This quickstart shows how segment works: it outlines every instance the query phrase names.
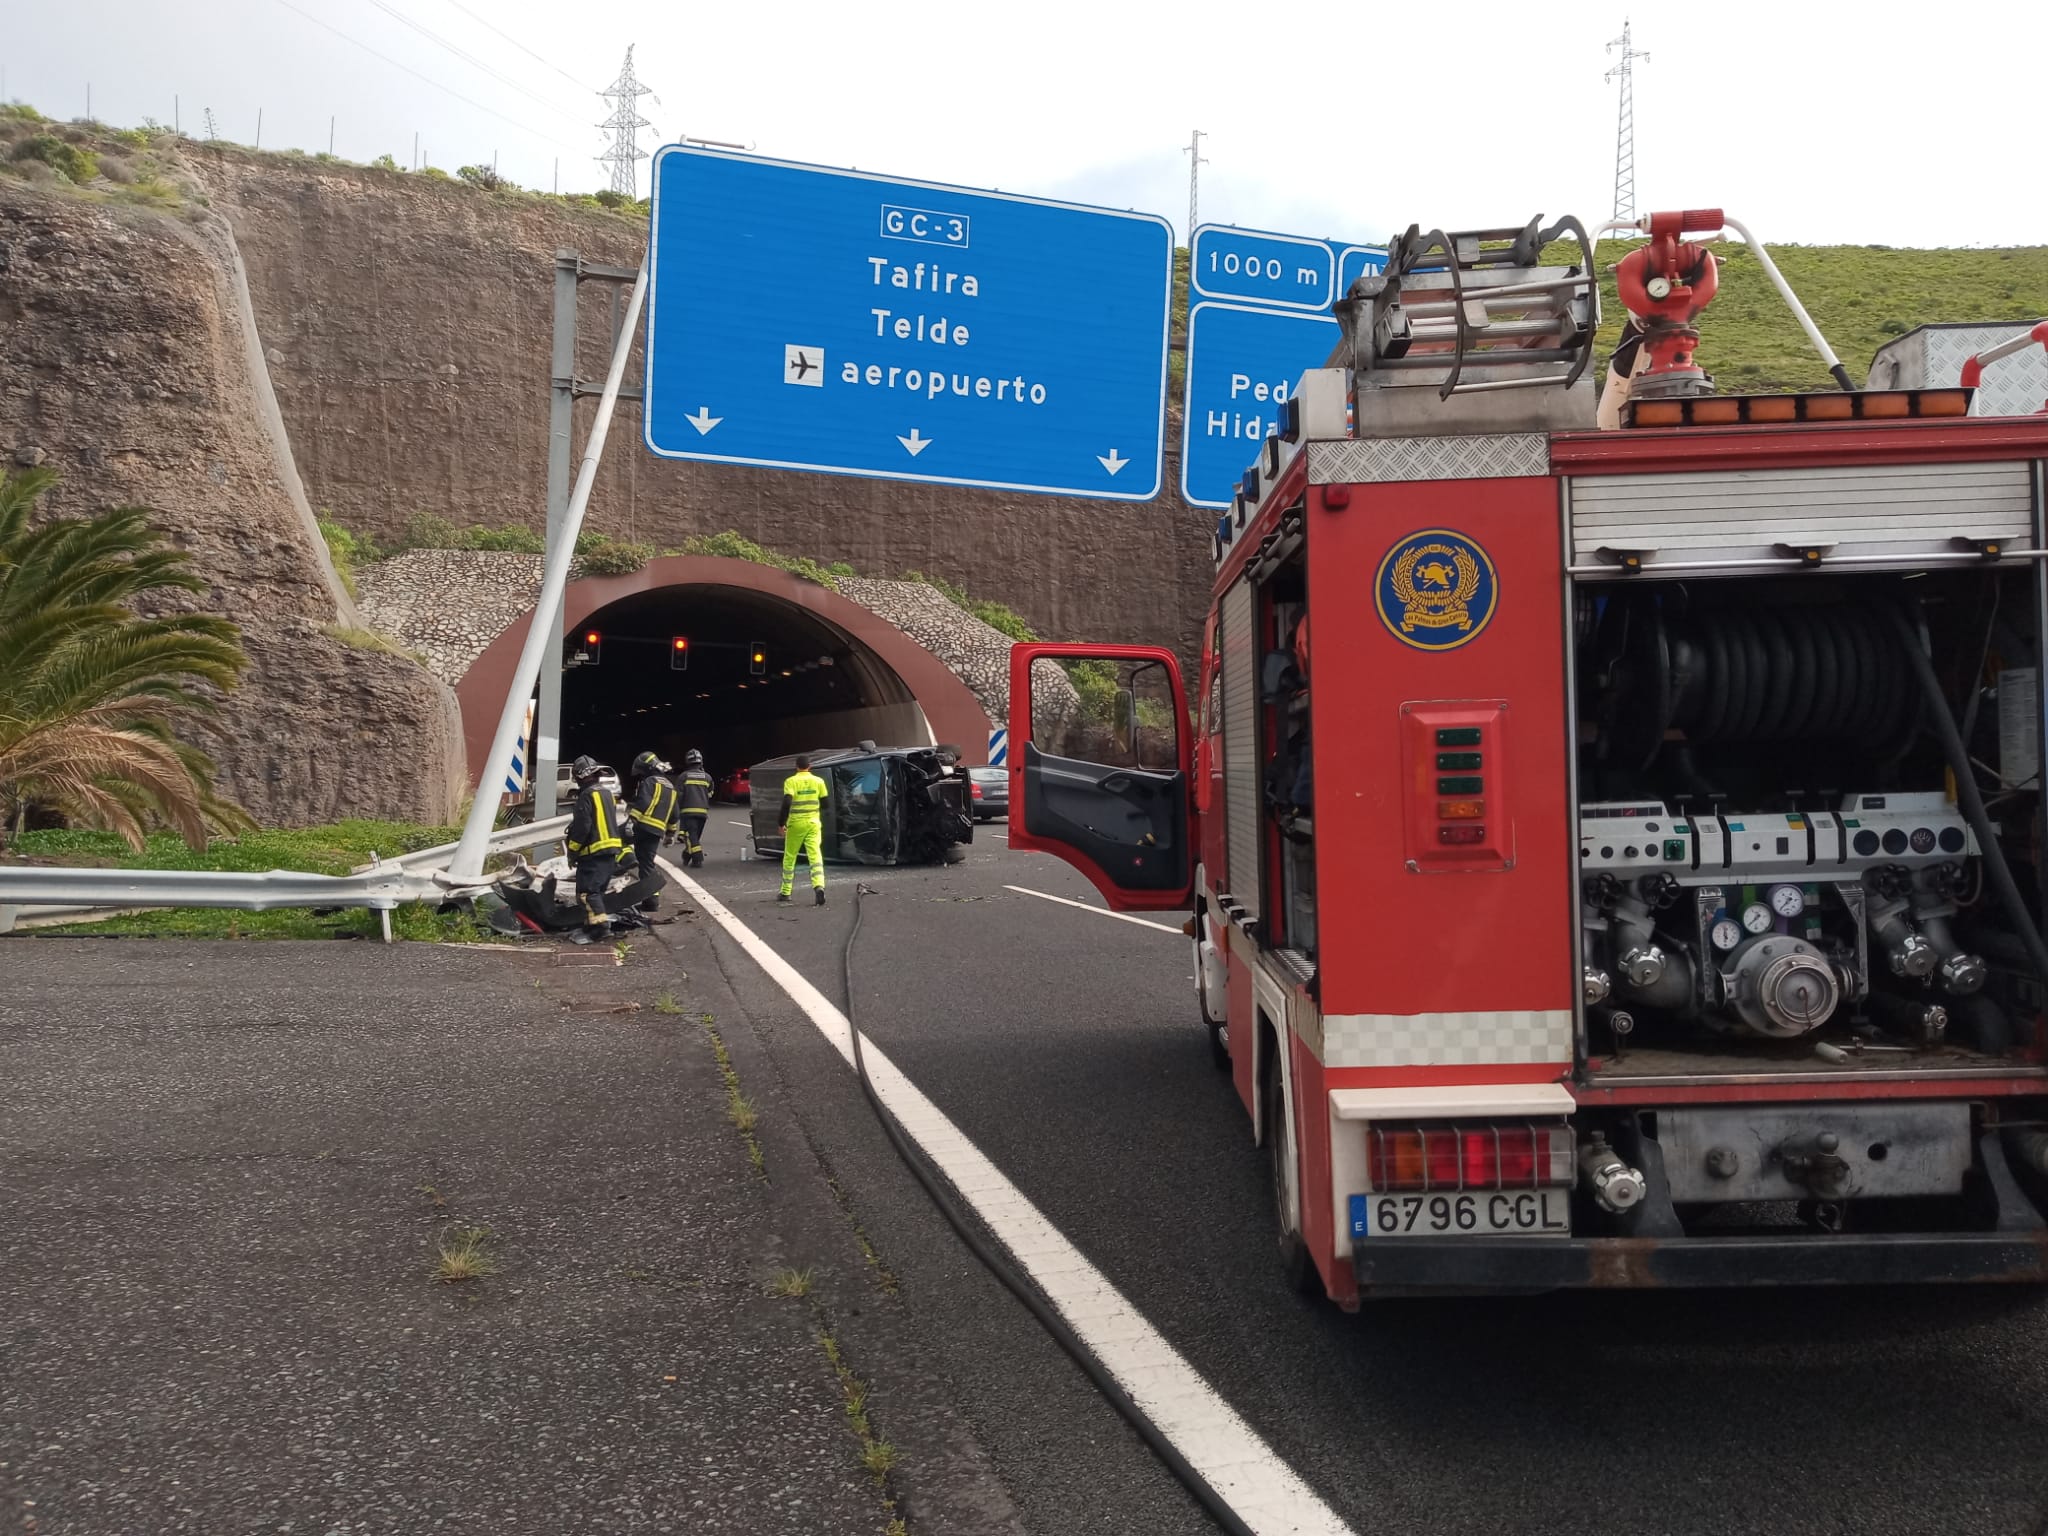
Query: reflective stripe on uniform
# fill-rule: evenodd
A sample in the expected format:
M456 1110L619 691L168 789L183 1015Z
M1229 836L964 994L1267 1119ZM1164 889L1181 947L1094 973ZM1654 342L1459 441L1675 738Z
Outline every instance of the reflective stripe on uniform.
M791 775L783 784L783 792L790 799L791 816L816 815L828 794L827 787L821 778L806 771Z
M676 791L667 781L658 778L653 781L651 804L644 810L636 808L630 811L631 819L650 830L666 830L672 819L676 798Z
M591 795L590 803L595 827L595 836L586 844L567 843L569 850L577 855L623 851L624 843L611 826L608 811L609 794L599 787Z

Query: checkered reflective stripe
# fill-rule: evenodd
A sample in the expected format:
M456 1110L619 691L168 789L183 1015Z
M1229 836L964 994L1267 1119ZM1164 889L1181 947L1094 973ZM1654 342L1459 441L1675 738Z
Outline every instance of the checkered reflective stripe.
M1314 484L1426 481L1539 476L1549 473L1548 437L1541 433L1528 433L1320 441L1309 444L1309 481Z
M1572 1061L1572 1015L1569 1009L1545 1010L1427 1013L1412 1015L1376 1014L1324 1015L1321 1059L1326 1068L1500 1064Z

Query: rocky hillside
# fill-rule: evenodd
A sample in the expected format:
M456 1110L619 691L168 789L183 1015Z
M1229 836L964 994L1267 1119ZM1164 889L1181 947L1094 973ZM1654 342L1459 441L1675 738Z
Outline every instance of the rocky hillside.
M217 759L222 790L265 823L313 822L363 814L446 822L464 790L460 733L450 692L408 656L366 647L294 482L288 447L275 427L226 223L197 204L168 197L163 209L80 190L65 179L0 177L0 452L15 464L46 464L62 474L46 510L73 514L116 503L146 506L194 561L209 590L192 601L239 623L253 664L242 687L190 734Z

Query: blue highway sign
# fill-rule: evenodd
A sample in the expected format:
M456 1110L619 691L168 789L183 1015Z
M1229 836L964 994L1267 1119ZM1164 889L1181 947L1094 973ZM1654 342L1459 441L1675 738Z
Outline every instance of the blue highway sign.
M1388 254L1384 247L1347 246L1336 249L1338 264L1337 298L1341 298L1347 295L1352 285L1359 277L1368 273L1377 274L1383 272Z
M1339 328L1331 313L1332 298L1342 298L1359 276L1384 270L1386 249L1208 225L1197 228L1191 253L1191 283L1196 297L1189 321L1181 473L1182 497L1197 507L1226 507L1267 432L1276 427L1278 410L1304 371L1323 365L1338 341Z
M1278 426L1278 411L1304 370L1321 366L1338 342L1341 328L1332 316L1265 310L1239 305L1200 302L1190 311L1182 467L1182 495L1194 506L1226 507L1247 466L1256 460L1265 437Z
M1190 279L1196 298L1241 302L1268 307L1310 311L1326 310L1331 303L1335 256L1332 246L1325 241L1219 225L1202 225L1195 230L1190 255Z
M1148 500L1162 489L1172 230L1163 218L670 145L654 157L643 428L649 449L666 457L1113 499Z

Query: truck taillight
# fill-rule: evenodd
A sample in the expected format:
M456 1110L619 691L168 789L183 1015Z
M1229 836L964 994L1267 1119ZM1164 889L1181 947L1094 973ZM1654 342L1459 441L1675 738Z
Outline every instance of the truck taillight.
M1369 1185L1374 1191L1496 1189L1570 1185L1574 1180L1574 1135L1565 1125L1489 1124L1456 1126L1392 1127L1375 1125L1367 1131L1367 1166Z

